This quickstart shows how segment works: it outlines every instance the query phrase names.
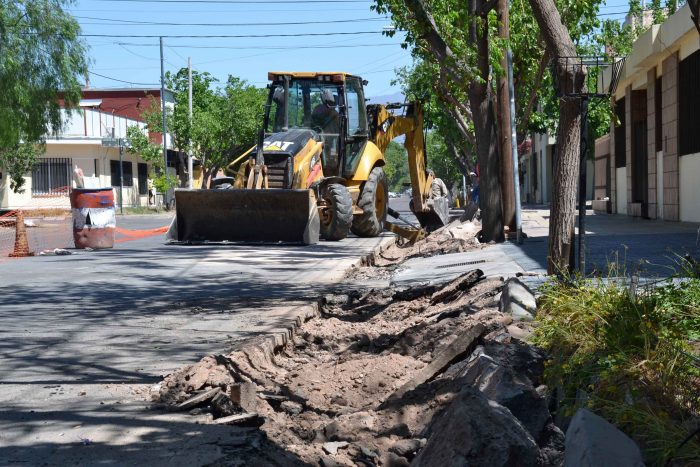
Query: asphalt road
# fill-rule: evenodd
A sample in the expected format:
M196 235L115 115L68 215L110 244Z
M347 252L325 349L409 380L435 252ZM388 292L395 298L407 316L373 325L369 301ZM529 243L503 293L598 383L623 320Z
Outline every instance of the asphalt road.
M304 300L318 297L323 289L334 285L349 267L387 238L362 239L354 238L303 247L271 245L188 246L166 245L161 235L118 244L113 250L78 251L68 256L44 256L0 263L0 322L0 465L139 465L196 465L215 459L235 430L193 424L191 417L148 411L151 388L166 374L209 353L219 353L249 337L276 330L286 325ZM121 227L145 229L167 225L169 218L157 215L121 217L117 221ZM193 444L216 444L205 451L193 448Z

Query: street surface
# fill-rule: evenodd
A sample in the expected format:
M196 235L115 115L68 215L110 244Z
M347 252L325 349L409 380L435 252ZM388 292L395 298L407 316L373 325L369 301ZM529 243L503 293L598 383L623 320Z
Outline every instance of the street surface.
M378 239L352 238L305 247L266 245L190 246L165 245L161 235L117 244L114 250L76 252L69 256L47 256L0 262L0 285L4 294L0 306L0 405L0 465L142 465L199 465L214 461L244 441L239 428L197 424L191 415L150 410L150 398L162 376L207 354L224 352L246 338L286 328L302 305L318 298L324 289L336 286L347 268L391 236ZM588 268L602 270L609 258L615 258L631 272L640 267L645 275L669 275L679 255L698 252L697 239L698 225L634 219L623 216L590 215L587 219ZM401 267L393 277L397 283L437 279L443 280L478 266L489 274L510 275L523 270L542 272L546 270L548 210L524 209L523 224L528 237L522 245L509 242L482 250L433 258L414 258ZM119 227L133 229L152 229L169 224L169 216L119 216ZM410 218L407 196L391 200L392 207Z
M197 465L217 458L235 429L193 424L192 416L148 411L151 389L163 376L210 353L220 353L247 338L285 328L301 306L341 279L347 269L388 237L370 239L350 238L340 242L324 242L309 247L269 245L187 246L165 245L162 235L118 244L113 250L78 251L68 256L42 256L0 263L0 286L4 292L0 307L0 407L0 465L132 464L169 465ZM154 215L118 217L118 225L123 228L148 229L168 225L169 216ZM192 449L193 444L216 443L206 449Z

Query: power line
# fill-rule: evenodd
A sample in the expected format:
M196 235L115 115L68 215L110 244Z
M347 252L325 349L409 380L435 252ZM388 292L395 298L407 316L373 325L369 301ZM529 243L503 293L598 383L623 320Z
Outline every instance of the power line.
M179 53L175 49L171 47L166 45L167 48L169 49L179 57L183 60L187 61L185 60L188 60Z
M364 0L286 0L288 1L282 0L92 0L94 1L103 2L126 3L181 3L204 4L294 4L343 3L359 3L370 4L371 2Z
M114 81L133 85L144 86L159 86L159 84L151 83L140 83L123 80L111 77L97 73L91 70L89 70L89 74L93 75L106 79Z
M202 13L269 13L271 9L243 9L239 6L231 10L220 10L221 6L216 5L216 10L209 9L191 10L182 10L178 9L174 11L166 12L156 9L146 9L140 8L136 9L120 8L119 13L142 14L147 14L151 13L160 15L173 14ZM291 12L299 13L312 12L319 12L319 8L307 9L283 9L275 8L274 13ZM323 11L325 12L332 11L333 13L338 12L358 12L365 13L369 10L365 8L337 8L333 7L332 10ZM66 10L72 14L79 13L97 12L100 13L105 13L105 8L100 9L78 9ZM158 9L163 7L154 7Z
M322 45L294 46L285 45L273 46L230 46L208 45L167 45L166 47L173 49L175 48L198 49L216 49L239 50L285 50L308 49L323 49L346 48L373 47L398 46L402 43L384 43L382 44L370 43L360 44ZM157 47L159 44L120 42L113 42L109 45L114 45L136 47ZM387 57L382 57L382 61Z
M389 17L377 18L378 17L353 19L314 21L284 22L239 23L188 23L166 22L155 22L149 21L127 20L82 16L75 16L75 18L102 21L106 21L122 25L126 24L135 26L139 25L158 26L196 26L219 27L232 27L275 26L298 25L324 24L339 23L350 23L370 21L386 21ZM82 23L85 24L101 24L99 23Z
M204 38L259 38L282 37L301 37L324 36L347 35L382 34L382 31L358 31L356 32L334 32L312 33L273 34L233 35L191 35L153 34L149 35L135 34L79 34L80 37L97 37L126 38ZM37 33L30 32L24 34L31 35L37 35Z

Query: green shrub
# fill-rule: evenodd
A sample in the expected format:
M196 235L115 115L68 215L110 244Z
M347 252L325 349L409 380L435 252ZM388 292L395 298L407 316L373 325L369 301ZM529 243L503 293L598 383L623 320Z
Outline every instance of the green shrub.
M700 414L700 361L697 356L700 338L700 280L692 278L681 284L666 282L658 287L648 287L632 293L626 283L599 280L591 281L577 279L572 282L552 282L544 286L538 305L540 324L533 338L534 342L548 350L550 355L545 375L548 385L561 391L562 402L559 408L564 415L571 416L579 407L587 406L611 421L639 442L648 463L659 465L673 459L682 463L700 459L700 443L697 436L679 447L694 428Z

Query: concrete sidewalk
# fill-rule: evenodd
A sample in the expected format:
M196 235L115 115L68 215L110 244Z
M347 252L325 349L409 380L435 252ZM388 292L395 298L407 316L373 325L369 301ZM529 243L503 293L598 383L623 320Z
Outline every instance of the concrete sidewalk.
M662 277L671 275L678 270L680 257L688 253L697 258L700 251L698 236L700 224L657 220L647 220L625 216L596 214L589 210L585 219L586 231L586 268L588 275L595 272L606 274L609 266L617 266L619 275L636 273L648 277ZM539 272L546 271L547 263L549 216L549 210L525 208L523 212L523 231L529 236L521 246L510 242L496 246L502 251L517 262L524 270Z
M612 274L618 276L635 273L649 278L670 276L678 270L680 257L688 253L698 259L700 247L697 243L700 224L643 220L626 216L596 215L590 210L586 219L586 263L588 275L595 272L607 275L608 267L614 265L618 270ZM415 283L440 283L451 280L463 273L476 268L480 269L488 276L510 277L523 272L547 274L549 209L527 209L523 209L523 230L528 236L521 245L511 241L487 246L480 250L423 258L414 258L403 263L393 276L391 282L399 287Z

